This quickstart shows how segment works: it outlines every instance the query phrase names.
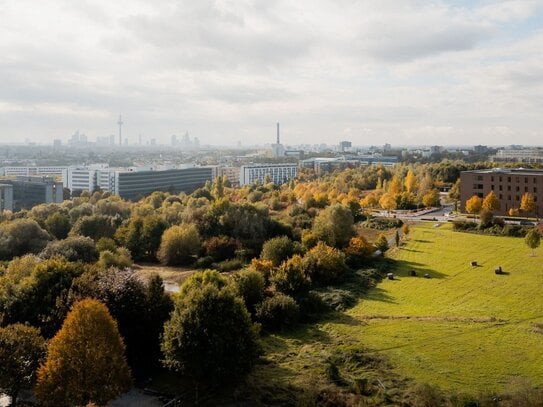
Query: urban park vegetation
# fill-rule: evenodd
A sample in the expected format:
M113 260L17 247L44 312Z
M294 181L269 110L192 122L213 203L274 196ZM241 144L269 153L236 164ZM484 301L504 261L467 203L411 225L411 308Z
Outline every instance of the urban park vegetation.
M487 389L474 383L468 368L458 378L459 387L449 386L434 373L444 361L418 349L404 364L405 353L373 350L402 344L394 330L421 341L423 333L432 334L448 328L448 321L438 321L432 326L413 319L418 332L411 332L407 318L432 317L454 318L462 332L478 318L498 318L480 323L491 324L514 317L516 306L498 295L506 291L507 273L499 277L502 291L494 293L512 309L504 313L491 306L483 315L461 306L457 315L444 315L439 300L431 310L424 304L425 292L465 297L461 290L468 288L474 305L484 307L487 288L470 279L443 292L435 284L463 271L451 263L450 269L439 271L426 254L416 257L417 251L426 252L423 242L444 246L440 250L457 250L457 245L446 243L450 228L428 229L393 218L374 218L374 211L412 210L439 205L438 187L452 186L450 196L457 196L459 172L479 165L448 161L437 164L364 167L321 176L303 171L297 180L281 186L267 182L234 189L220 178L188 195L156 192L133 203L102 192L85 193L59 204L43 204L28 210L0 215L0 356L8 362L0 365L0 390L16 400L20 390L33 388L42 405L104 404L120 395L133 384L151 383L161 389L161 376L176 383L172 393L185 393L195 403L205 394L216 402L232 403L241 400L255 404L356 405L415 404L422 400L454 400L450 392L465 389L472 395ZM142 276L136 269L160 263L174 271L180 266L187 277L176 293L166 292L160 275ZM475 228L500 234L514 234L491 215L496 201L488 196L470 208L482 218ZM387 294L387 289L411 285L405 273L415 273L413 293ZM530 334L506 331L536 349L539 342ZM475 257L472 247L482 251L494 242L461 244L465 252ZM541 375L531 364L520 372L539 385ZM457 234L458 241L506 238ZM457 222L454 230L469 230L473 224ZM495 250L476 256L490 263ZM506 272L513 267L507 259L497 258ZM505 389L503 374L497 386L491 386L484 375L485 386ZM399 274L400 278L379 282L388 273ZM502 373L500 366L488 361L483 365ZM527 196L520 211L533 209ZM528 256L525 274L533 273ZM455 345L461 352L466 343L459 340ZM525 241L535 249L535 237Z

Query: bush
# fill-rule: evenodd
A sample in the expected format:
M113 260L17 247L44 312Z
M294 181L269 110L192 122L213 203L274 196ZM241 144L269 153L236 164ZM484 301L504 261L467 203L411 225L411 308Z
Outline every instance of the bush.
M207 256L211 256L215 261L222 261L228 259L234 258L236 256L236 252L241 246L239 241L231 237L226 236L222 235L223 236L215 236L208 239L204 244L206 253Z
M263 300L264 296L265 280L262 274L255 270L247 269L239 272L234 275L234 279L237 293L243 300L247 308L251 313L255 313L255 306Z
M280 237L276 237L269 240L264 243L260 257L265 260L270 260L275 267L279 266L282 262L286 260L294 254L299 254L301 251L301 247L298 242L294 242L286 236L282 236Z
M101 267L107 268L114 267L123 268L130 267L133 263L131 258L130 253L126 248L121 247L116 250L116 252L112 252L108 250L101 251L99 258L98 263Z
M57 241L53 241L48 244L45 249L41 252L40 257L47 259L58 256L62 256L67 260L72 262L79 261L90 263L95 262L98 258L98 253L94 242L92 238L81 236L71 236L66 239Z
M281 264L279 268L273 270L270 277L270 281L276 290L289 295L298 295L308 290L312 282L306 274L303 258L298 255L296 255Z
M350 240L349 244L345 250L346 260L350 267L357 268L364 264L371 257L375 250L375 247L368 242L364 237L360 236L358 237L354 237Z
M194 264L193 263L193 267L200 269L206 269L211 268L214 262L214 261L213 257L209 256L205 256L205 257L198 258Z
M388 240L384 234L380 234L377 239L375 243L375 247L383 253L386 252L389 248Z
M106 237L104 237L99 239L96 243L96 249L99 253L100 252L107 250L114 253L117 249L117 245L113 239Z
M162 263L168 265L186 265L191 263L194 261L194 257L198 254L201 248L200 237L195 225L190 224L179 226L174 226L166 230L163 235L157 256Z
M300 314L299 306L292 297L286 295L281 293L277 293L270 297L265 299L257 308L256 315L258 320L266 330L272 331L281 330L293 326L298 322Z
M213 266L220 272L229 272L241 269L243 266L243 262L238 259L229 259L231 260L226 260L216 264Z
M326 208L319 214L315 220L312 231L315 236L321 241L325 242L331 246L340 248L346 246L355 233L353 225L354 221L350 208L340 204L335 204Z
M363 223L365 227L380 230L386 230L398 228L402 227L403 223L402 219L392 218L372 218Z
M272 262L268 260L265 260L253 258L251 261L251 268L261 273L265 280L267 286L270 276L274 268Z
M37 254L45 247L50 239L49 234L44 230L40 226L36 221L29 219L17 219L0 224L0 259L8 260L18 256L32 253Z
M306 254L303 259L305 274L310 278L312 282L318 282L324 284L332 282L338 279L347 269L345 262L345 255L339 250L329 246L321 242L320 242Z
M453 223L453 229L456 231L468 231L476 229L478 227L477 223L469 221L455 220Z

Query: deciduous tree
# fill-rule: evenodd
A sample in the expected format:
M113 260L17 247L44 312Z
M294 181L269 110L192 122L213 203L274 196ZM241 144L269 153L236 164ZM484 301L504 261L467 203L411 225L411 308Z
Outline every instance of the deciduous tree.
M168 265L186 265L192 263L201 249L201 243L199 234L197 228L192 224L186 224L179 226L173 226L165 231L162 237L161 243L158 251L157 256L162 263Z
M532 255L535 255L535 249L540 246L541 237L539 232L536 228L529 230L525 237L525 242L528 247L532 249Z
M534 197L531 193L527 192L525 193L524 193L521 199L521 202L520 209L525 212L530 213L534 213L536 209L536 205Z
M75 304L67 316L61 329L49 343L47 360L38 371L35 391L37 399L45 406L85 405L91 402L101 405L127 391L131 384L130 372L124 356L124 345L116 324L105 305L93 299L85 299Z
M19 324L14 324L0 329L0 392L4 392L11 397L12 405L16 405L18 395L20 390L26 388L31 388L34 383L36 370L44 357L45 357L46 349L45 339L40 335L39 329L27 325Z
M482 207L482 202L481 198L476 195L474 195L466 201L465 208L467 213L472 214L477 214L481 211Z
M482 209L484 209L492 212L500 209L500 202L494 191L490 191L484 199L482 203Z

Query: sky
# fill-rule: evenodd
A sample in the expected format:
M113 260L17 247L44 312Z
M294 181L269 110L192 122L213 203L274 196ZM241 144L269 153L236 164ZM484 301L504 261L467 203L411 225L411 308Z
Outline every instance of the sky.
M351 142L355 145L474 145L543 144L543 1L335 0L257 0L128 0L0 0L0 144L28 140L45 144L56 138L67 140L77 129L91 140L116 133L119 113L124 117L123 136L135 143L141 133L144 140L155 138L160 142L168 142L172 134L198 137L201 143L219 145L272 143L275 138L275 122L281 122L281 141L286 145Z

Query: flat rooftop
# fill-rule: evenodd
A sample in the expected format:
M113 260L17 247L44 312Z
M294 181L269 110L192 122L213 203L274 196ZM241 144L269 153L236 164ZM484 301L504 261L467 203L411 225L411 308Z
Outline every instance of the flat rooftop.
M490 169L475 170L461 171L467 173L491 174L501 174L522 175L534 175L536 176L543 175L543 169L536 169L514 168L509 169L497 168Z

